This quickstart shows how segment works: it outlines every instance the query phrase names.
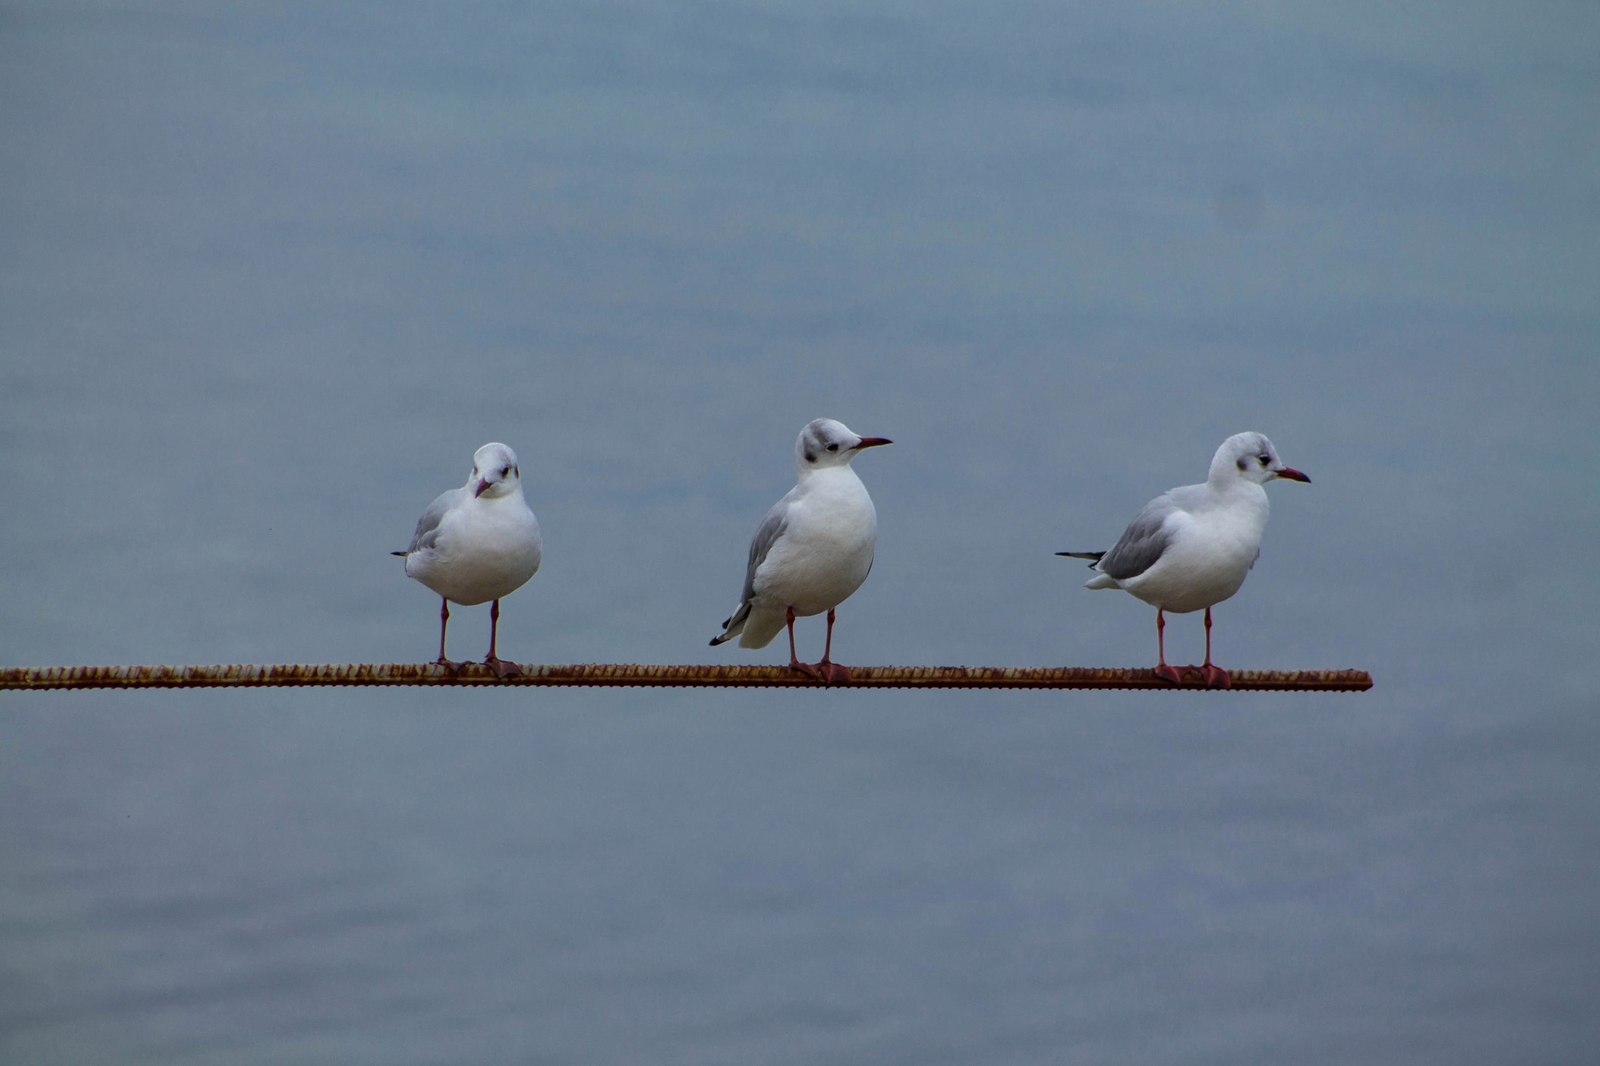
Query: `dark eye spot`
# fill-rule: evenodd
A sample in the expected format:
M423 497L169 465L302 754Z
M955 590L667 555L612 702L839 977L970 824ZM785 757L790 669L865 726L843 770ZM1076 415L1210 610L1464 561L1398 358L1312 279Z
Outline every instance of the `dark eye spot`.
M807 450L804 456L807 463L815 463L817 458L814 452Z
M1236 461L1236 465L1239 470L1243 471L1247 469L1248 464L1246 458L1241 458Z
M516 476L520 477L520 471L519 466L513 464L513 471L516 475Z

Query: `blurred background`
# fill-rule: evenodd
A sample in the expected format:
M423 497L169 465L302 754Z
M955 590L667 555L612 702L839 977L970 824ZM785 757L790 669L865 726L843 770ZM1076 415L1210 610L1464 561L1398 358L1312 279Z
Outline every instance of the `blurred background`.
M391 559L434 494L462 483L480 443L511 443L545 535L544 569L502 605L500 653L525 662L779 663L786 648L706 647L738 597L750 533L792 481L794 435L819 415L897 442L856 462L880 512L876 569L839 614L834 657L845 664L1149 666L1155 612L1123 593L1083 591L1087 571L1053 551L1108 547L1144 501L1201 478L1223 437L1260 429L1313 484L1277 483L1262 557L1240 595L1216 609L1215 658L1232 669L1368 668L1369 694L331 690L0 694L0 1053L17 1063L1586 1062L1598 1038L1600 851L1594 545L1600 537L1600 126L1600 10L1584 4L922 3L208 4L204 2L0 4L0 514L0 665L427 661L436 651L437 600ZM451 655L482 658L488 609L454 611ZM1172 661L1201 659L1197 614L1168 625ZM800 623L801 655L820 656L822 622Z

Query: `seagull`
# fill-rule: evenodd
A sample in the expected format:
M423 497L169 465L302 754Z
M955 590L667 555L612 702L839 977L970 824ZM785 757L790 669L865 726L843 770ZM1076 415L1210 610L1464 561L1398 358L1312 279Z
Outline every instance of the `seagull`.
M817 418L802 429L795 446L798 482L766 515L750 544L747 573L739 604L710 644L716 646L738 636L742 647L765 648L782 628L788 629L792 669L827 683L850 681L850 670L831 661L831 639L836 607L856 591L866 579L873 563L876 532L876 512L867 490L849 464L864 449L893 443L885 438L859 436L837 420ZM824 657L816 664L801 663L795 654L794 619L824 613L828 616Z
M445 642L451 600L466 607L492 600L490 647L485 662L501 679L521 672L515 664L497 657L496 644L500 599L519 588L535 574L541 562L542 542L539 524L524 500L516 454L503 443L487 443L475 451L473 469L464 486L440 494L420 517L409 549L390 553L405 558L405 572L442 597L439 663L454 671L461 666L446 659Z
M1164 662L1164 612L1185 613L1205 609L1206 657L1200 672L1208 687L1229 687L1229 672L1211 663L1211 607L1236 594L1255 562L1270 509L1264 483L1279 478L1309 483L1309 476L1281 462L1269 438L1258 432L1244 432L1229 437L1216 451L1205 483L1172 488L1145 505L1109 552L1061 552L1057 555L1090 560L1097 575L1084 585L1090 589L1119 588L1158 608L1158 663L1154 674L1176 684L1180 672Z

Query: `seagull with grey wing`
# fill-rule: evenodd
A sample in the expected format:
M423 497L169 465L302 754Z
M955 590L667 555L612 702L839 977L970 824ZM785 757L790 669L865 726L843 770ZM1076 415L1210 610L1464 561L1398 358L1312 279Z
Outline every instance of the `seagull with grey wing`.
M440 494L422 514L408 550L390 553L405 558L405 572L442 597L439 663L454 671L461 666L446 659L445 642L450 602L468 606L491 601L491 638L486 663L501 679L521 672L514 663L499 659L496 646L500 599L525 584L539 568L542 552L541 528L525 501L516 454L504 443L487 443L475 451L473 468L464 486Z
M1091 589L1119 588L1157 607L1158 659L1155 675L1176 683L1180 680L1180 671L1166 664L1164 654L1164 614L1205 610L1206 656L1200 672L1208 687L1229 687L1229 672L1211 663L1211 607L1236 594L1256 560L1270 511L1264 483L1279 478L1309 483L1309 476L1281 462L1270 440L1263 433L1247 432L1228 437L1214 454L1206 483L1173 488L1150 501L1134 518L1110 552L1060 552L1056 554L1089 560L1097 574L1084 585Z
M849 464L862 450L892 443L885 438L860 436L838 421L818 418L802 429L795 446L798 482L767 514L750 544L747 572L739 604L710 643L714 647L737 636L741 647L765 648L782 628L788 630L792 669L829 683L849 682L850 670L831 661L831 639L837 607L861 586L872 567L876 534L876 513L867 490ZM827 634L823 658L816 665L799 662L794 644L794 619L824 613L827 617Z

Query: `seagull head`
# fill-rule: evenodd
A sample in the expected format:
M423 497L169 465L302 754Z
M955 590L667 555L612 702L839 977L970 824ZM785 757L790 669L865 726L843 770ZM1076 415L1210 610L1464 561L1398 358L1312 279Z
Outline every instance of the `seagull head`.
M474 455L474 466L466 484L474 497L496 498L512 494L520 489L520 475L516 455L510 447L501 443L488 443L479 448Z
M1211 465L1210 479L1214 482L1224 479L1239 478L1259 484L1278 478L1307 482L1311 479L1302 472L1283 463L1270 440L1260 432L1245 432L1229 437L1218 449Z
M797 466L802 473L823 468L845 466L863 449L893 443L885 438L860 436L838 421L830 419L816 419L808 424L801 432L796 444Z

